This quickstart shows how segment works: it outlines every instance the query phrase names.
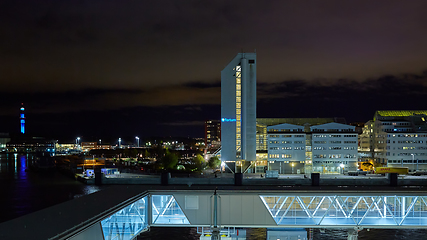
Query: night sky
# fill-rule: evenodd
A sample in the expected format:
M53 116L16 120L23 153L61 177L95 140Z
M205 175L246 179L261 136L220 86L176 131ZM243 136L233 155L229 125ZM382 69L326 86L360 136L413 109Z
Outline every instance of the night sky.
M220 118L220 72L239 51L257 52L257 116L290 118L311 117L345 117L348 122L371 120L376 110L415 110L426 109L427 85L427 1L376 0L362 1L163 1L56 0L48 1L6 1L0 1L0 132L19 132L19 103L24 102L27 112L27 130L29 134L41 136L97 138L102 137L141 136L163 136L204 137L203 120Z

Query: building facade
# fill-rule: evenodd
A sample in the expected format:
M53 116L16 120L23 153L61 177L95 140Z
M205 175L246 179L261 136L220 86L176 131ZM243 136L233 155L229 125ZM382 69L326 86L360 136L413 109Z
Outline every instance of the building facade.
M349 171L355 171L357 168L358 135L354 126L332 122L329 123L311 126L307 124L303 126L291 124L281 124L267 127L268 156L269 170L278 170L279 174L297 174L302 173L309 174L312 172L319 172L324 174L333 173L343 173Z
M268 156L269 170L278 170L279 174L286 174L303 173L305 172L306 154L306 134L304 131L304 126L300 126L286 123L273 126L267 127L268 134L268 138L267 142L268 146Z
M9 135L9 133L0 133L0 152L8 151L7 150L7 143L11 141L11 139Z
M374 116L374 120L364 124L372 127L363 129L367 132L361 139L365 144L369 142L373 160L377 164L392 167L408 167L410 172L421 170L427 170L427 110L395 110L393 111L377 111Z
M205 121L205 146L208 148L212 148L210 147L217 148L221 143L221 121L219 120L209 120Z
M350 171L356 171L358 164L358 134L354 126L337 123L330 123L311 127L312 141L312 148L313 170L314 172L327 173L344 173Z
M236 161L240 162L245 161L256 161L256 53L239 53L221 72L221 160L227 164L230 163L231 169L236 167Z

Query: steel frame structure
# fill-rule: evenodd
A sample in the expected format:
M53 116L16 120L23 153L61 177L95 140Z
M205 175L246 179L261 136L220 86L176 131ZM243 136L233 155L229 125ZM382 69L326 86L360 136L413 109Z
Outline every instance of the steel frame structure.
M427 196L412 196L372 194L368 195L348 194L331 195L318 193L312 195L291 193L289 194L274 194L270 195L256 194L265 206L263 210L267 211L276 224L268 227L342 228L427 228ZM135 238L138 234L152 226L176 226L209 227L197 222L190 222L186 214L186 210L175 198L173 194L152 194L134 202L101 221L101 226L104 239L113 240L126 240ZM220 228L239 227L238 223L234 226L225 224ZM254 225L245 227L266 227L264 226ZM239 193L231 193L231 195L239 195ZM198 196L207 195L202 193ZM208 211L213 212L212 208Z
M382 228L391 226L414 227L427 227L427 196L421 196L374 195L366 196L342 195L315 196L281 195L262 195L261 198L263 202L278 226L287 226L334 227L351 227L366 226Z

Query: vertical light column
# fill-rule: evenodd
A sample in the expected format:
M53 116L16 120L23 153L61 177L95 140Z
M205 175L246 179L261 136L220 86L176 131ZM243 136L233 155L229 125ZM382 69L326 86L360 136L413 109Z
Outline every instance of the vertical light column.
M20 114L20 125L21 133L24 134L25 132L25 116L24 112L25 108L23 107L23 103L21 103Z
M241 158L241 109L241 66L236 66L236 74L235 72L236 80L236 149L238 157L239 158Z

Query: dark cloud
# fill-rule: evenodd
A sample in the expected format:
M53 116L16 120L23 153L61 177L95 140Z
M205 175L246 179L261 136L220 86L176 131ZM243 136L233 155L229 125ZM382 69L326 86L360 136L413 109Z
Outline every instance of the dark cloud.
M413 74L408 74L397 76L388 75L375 79L368 79L363 81L347 80L349 79L329 80L326 85L323 80L309 81L297 80L271 84L260 84L258 87L258 107L258 117L346 117L348 121L358 121L365 122L372 119L374 112L378 110L420 110L425 109L424 99L427 99L427 73L417 75Z
M219 78L219 72L236 53L242 50L249 51L258 50L258 75L261 82L277 82L283 79L349 78L360 80L371 77L376 78L386 73L397 74L417 72L426 67L427 53L427 35L426 30L427 16L423 11L427 6L426 1L360 1L356 3L337 1L320 2L254 1L53 1L39 1L3 2L0 12L0 28L4 37L0 39L1 65L0 88L16 92L70 90L101 87L110 88L140 88L169 85L178 85L189 82L201 81L205 83Z
M29 114L35 114L32 123L50 131L47 126L63 126L74 131L86 129L81 122L81 114L89 126L97 125L97 114L106 122L98 127L122 126L121 119L129 117L136 127L140 125L134 118L144 119L146 125L163 123L162 131L177 123L199 122L206 118L220 117L220 72L239 51L257 51L258 115L264 117L285 117L342 116L366 122L377 109L425 108L420 103L425 96L426 73L418 74L427 67L427 14L427 2L423 0L405 2L397 0L359 1L237 1L128 1L100 0L86 1L24 0L0 2L0 113L3 123L13 124L20 103L25 102ZM95 127L89 131L102 131ZM184 135L186 127L180 126Z

